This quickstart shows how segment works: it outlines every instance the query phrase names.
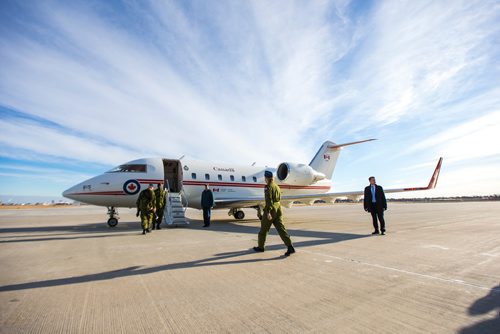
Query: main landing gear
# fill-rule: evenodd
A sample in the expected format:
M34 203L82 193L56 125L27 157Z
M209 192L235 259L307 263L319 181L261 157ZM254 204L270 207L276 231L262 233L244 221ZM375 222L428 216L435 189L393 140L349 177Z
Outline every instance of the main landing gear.
M245 215L245 214L241 209L237 208L232 208L234 209L230 209L230 211L228 213L229 216L233 216L236 218L234 219L240 220L244 219Z
M232 208L234 209L230 209L228 213L229 216L233 216L236 218L234 219L240 220L244 219L245 215L245 214L241 209L237 208ZM262 220L263 214L263 207L259 206L255 206L257 207L253 207L257 212L257 216L259 220Z
M116 227L118 223L119 216L117 210L116 211L115 207L108 207L108 214L110 218L108 219L107 223L109 227Z

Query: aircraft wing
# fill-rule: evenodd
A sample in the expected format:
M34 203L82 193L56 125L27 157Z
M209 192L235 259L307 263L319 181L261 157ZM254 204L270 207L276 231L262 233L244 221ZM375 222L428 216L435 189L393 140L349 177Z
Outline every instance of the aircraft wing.
M357 199L364 196L364 190L359 191L315 194L300 195L282 196L281 201L284 206L291 206L295 201L299 201L305 204L312 205L315 201L320 200L332 203L338 198L345 197L353 199ZM215 208L235 208L256 207L264 204L264 196L260 197L236 198L220 198L215 200ZM436 187L443 159L441 156L427 186L392 189L384 189L384 193L396 193L413 191L428 190L433 189Z

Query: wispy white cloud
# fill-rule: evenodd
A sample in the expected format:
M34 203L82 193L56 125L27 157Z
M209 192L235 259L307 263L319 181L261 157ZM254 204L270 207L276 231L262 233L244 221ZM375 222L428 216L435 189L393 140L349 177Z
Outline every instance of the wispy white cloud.
M498 17L498 5L494 2L450 2L440 1L398 2L387 1L380 4L359 28L364 33L356 55L349 64L348 78L340 82L338 90L351 92L339 107L347 108L349 112L340 116L339 128L347 128L354 132L373 127L411 120L417 123L424 119L437 116L438 120L455 109L442 110L441 105L453 103L458 98L464 98L477 91L479 85L483 84L478 76L483 75L497 81L492 75L490 65L498 72L496 61L498 53L494 46L494 40L498 33L495 22ZM496 88L490 83L486 90ZM436 109L441 109L441 115L436 114Z
M24 122L0 120L0 130L3 134L0 138L0 144L4 147L14 146L17 149L36 152L43 155L58 157L65 157L69 159L113 165L128 160L141 153L110 145L103 146L102 143L90 139L68 134L57 130Z
M325 138L343 141L379 137L381 142L347 150L339 162L339 176L344 177L343 167L354 175L377 172L375 161L381 156L388 157L378 163L390 164L392 174L399 170L406 176L413 176L402 168L435 160L440 155L457 160L463 147L474 151L470 156L499 155L498 150L474 149L476 144L487 140L498 128L498 34L499 5L494 1L418 1L360 3L351 1L219 2L176 2L152 1L127 1L116 7L112 3L75 2L71 3L41 2L29 6L18 4L0 36L0 105L40 118L39 122L10 116L0 117L0 155L12 159L76 160L111 165L142 156L180 156L187 153L201 159L276 164L282 160L308 161Z
M298 144L304 131L312 127L315 121L330 110L328 89L330 58L334 50L332 43L335 39L324 16L327 5L289 6L273 5L269 8L258 2L248 7L230 6L232 20L226 20L225 5L210 9L221 40L215 40L199 25L176 5L153 2L152 7L162 9L150 15L157 20L150 27L155 37L173 33L182 54L175 54L176 59L184 57L191 61L178 66L164 55L164 46L147 43L126 31L120 30L94 13L63 7L42 7L43 20L57 38L49 43L41 43L30 38L15 36L14 48L4 48L2 56L8 64L1 73L5 89L1 97L4 104L51 120L71 129L79 129L89 136L109 140L116 144L152 153L191 151L206 157L214 154L207 145L220 148L216 152L228 152L216 158L230 159L243 151L250 153L250 159L270 160L278 154L295 154L301 159L309 159L310 147L301 148ZM211 43L228 43L225 50L212 51ZM246 19L249 10L253 19L241 28L237 23ZM269 142L280 143L269 147ZM191 65L198 69L194 74ZM314 146L321 144L314 140Z
M31 181L35 180L38 181L42 180L47 181L58 184L66 185L68 182L72 182L76 179L87 179L93 176L93 175L78 173L70 173L66 172L60 173L54 170L44 170L43 172L39 171L36 174L34 173L4 172L0 170L0 176L5 177L12 178L16 178L25 180L28 179ZM23 194L24 192L18 193Z
M447 157L447 163L454 163L472 159L474 163L481 163L476 159L494 156L500 157L500 145L492 145L500 130L500 111L495 111L480 117L476 118L470 121L459 124L431 137L425 139L408 150L408 154L418 150L425 150L431 148L435 151L439 152Z
M58 197L61 195L61 191L69 185L74 184L75 180L82 180L87 179L93 176L92 174L83 172L75 171L67 168L43 167L38 167L20 164L4 163L0 163L0 188L3 195L7 194L14 195L50 195Z

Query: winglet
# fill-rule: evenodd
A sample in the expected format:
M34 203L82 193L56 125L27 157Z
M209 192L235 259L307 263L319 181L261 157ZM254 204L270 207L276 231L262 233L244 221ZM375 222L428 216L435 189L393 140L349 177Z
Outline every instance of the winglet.
M432 176L428 185L427 189L433 189L436 187L438 179L440 172L443 159L441 156L440 158Z
M370 141L373 141L377 139L368 139L360 141L352 142L336 145L332 145L328 146L328 149L334 150L337 149L347 146L353 145Z
M442 157L438 159L438 163L434 171L427 187L426 187L404 188L403 191L409 191L424 190L428 190L433 189L436 187L443 159Z

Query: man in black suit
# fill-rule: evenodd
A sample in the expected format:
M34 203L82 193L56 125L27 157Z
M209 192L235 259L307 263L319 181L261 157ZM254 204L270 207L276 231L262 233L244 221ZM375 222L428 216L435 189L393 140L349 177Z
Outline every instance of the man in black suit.
M215 204L214 200L213 193L209 188L208 184L205 185L205 190L203 190L201 198L201 204L203 211L203 215L204 223L203 227L209 227L210 225L211 213L211 209Z
M373 225L375 230L372 235L379 234L379 230L377 222L377 216L380 223L380 231L382 235L385 235L385 230L384 211L387 210L387 203L384 192L382 187L376 184L375 176L371 176L369 178L370 186L365 187L364 194L364 210L371 213L373 221Z

